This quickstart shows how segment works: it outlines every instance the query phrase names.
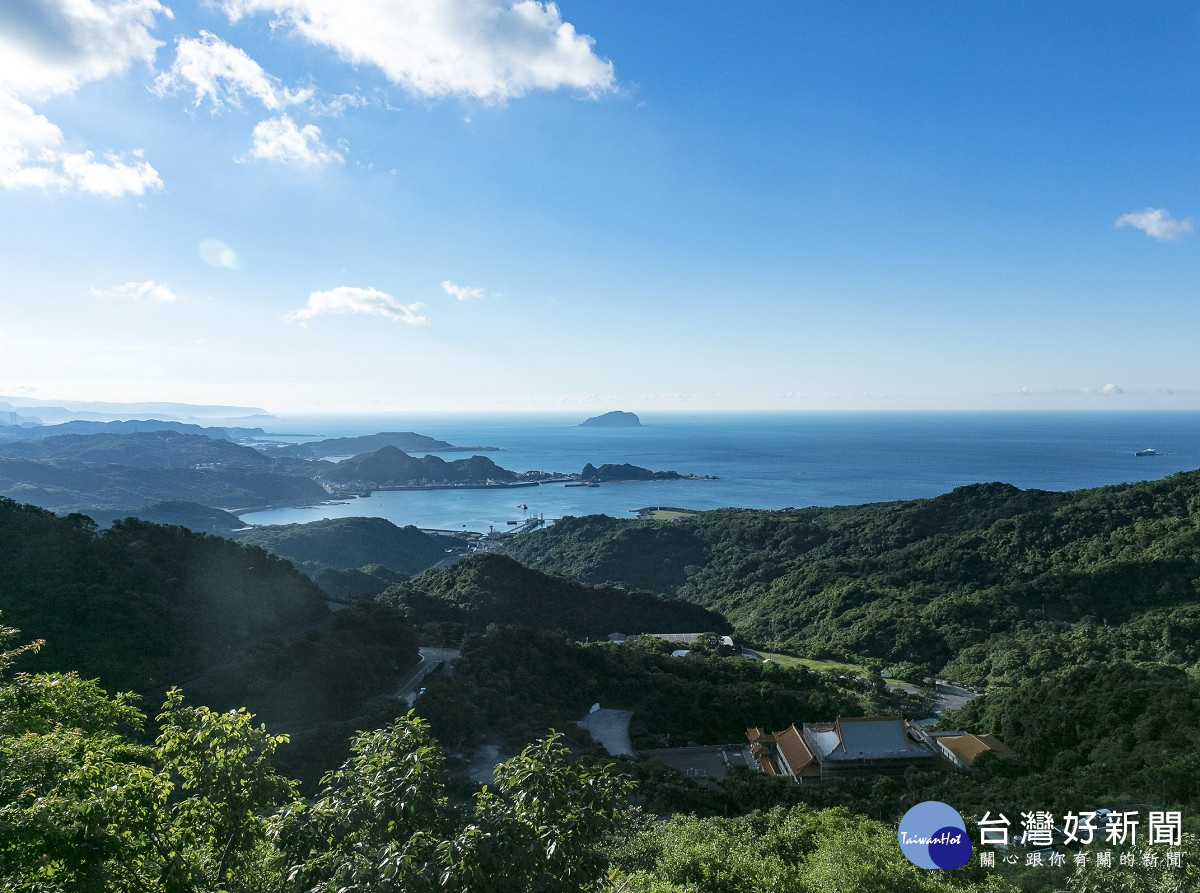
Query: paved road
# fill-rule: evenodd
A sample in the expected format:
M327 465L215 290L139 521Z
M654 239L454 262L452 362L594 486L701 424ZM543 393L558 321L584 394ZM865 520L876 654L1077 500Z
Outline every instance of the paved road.
M397 700L407 700L410 707L415 699L414 693L422 680L444 663L451 662L461 654L457 649L430 647L419 648L420 657L416 665L412 667L401 682L394 687L389 696ZM326 718L320 723L301 728L287 727L274 727L271 731L287 733L294 737L313 733L319 730L325 723L336 722L346 722L362 718L358 716L347 715Z
M935 686L934 695L934 701L937 713L960 708L970 701L980 696L980 693L940 680Z
M429 674L435 671L444 663L453 661L458 658L460 652L456 649L433 647L420 647L420 660L392 691L391 696L398 700L406 700L409 694L418 690L420 682Z

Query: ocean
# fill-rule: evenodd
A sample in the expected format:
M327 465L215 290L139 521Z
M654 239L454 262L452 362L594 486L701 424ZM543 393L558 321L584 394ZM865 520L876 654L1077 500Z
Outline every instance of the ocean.
M641 414L643 427L630 429L579 427L585 413L522 416L506 415L307 416L278 420L269 429L281 439L303 441L302 433L330 437L411 430L456 444L500 447L484 455L511 470L580 471L586 463L632 463L646 468L716 476L717 480L606 483L596 488L570 488L559 484L517 489L385 491L332 504L242 514L245 524L283 524L351 516L379 516L400 525L485 532L531 515L551 518L600 513L627 518L646 506L671 506L700 510L727 507L771 509L852 504L931 497L970 483L1001 481L1026 489L1068 490L1159 478L1200 467L1200 412L1123 412L961 413ZM1157 456L1135 457L1135 451L1155 447ZM440 453L448 461L470 453Z

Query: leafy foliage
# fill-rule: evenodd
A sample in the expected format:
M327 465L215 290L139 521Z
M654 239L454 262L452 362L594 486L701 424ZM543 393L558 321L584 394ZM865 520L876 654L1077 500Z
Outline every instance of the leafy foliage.
M122 695L111 699L95 684L68 675L18 676L0 681L0 887L19 893L144 893L441 890L469 893L500 890L577 891L593 885L608 868L604 846L623 822L630 785L626 778L573 761L557 737L537 742L497 768L497 787L480 791L470 805L456 806L446 798L441 756L424 723L410 716L356 738L350 759L324 779L324 788L311 805L295 798L295 785L275 772L271 758L287 738L270 734L243 709L224 713L186 704L178 690L169 691L152 746L129 741L144 719ZM8 647L12 630L0 632L0 674L22 650Z
M1090 800L1099 804L1118 793L1148 802L1200 805L1196 782L1200 775L1200 681L1175 668L1116 661L1082 665L1027 679L1012 687L999 688L957 712L948 722L997 734L1021 755L1021 769L998 767L1009 790L998 798L1014 804L1023 796L1070 808ZM1050 781L1045 791L1023 790L1022 776Z
M366 699L389 690L419 657L416 636L412 627L397 611L368 600L336 612L325 625L295 637L262 641L240 661L215 668L194 682L195 691L205 702L225 708L244 703L251 703L256 711L272 722L312 722L343 715L358 708Z
M572 761L555 735L531 745L497 767L495 789L484 788L462 809L450 805L442 779L442 758L423 723L410 717L377 731L359 735L344 766L326 777L320 797L311 805L294 802L275 819L272 835L286 880L284 890L314 893L349 891L539 891L553 893L582 890L602 875L608 863L602 846L621 825L629 783L625 778Z
M780 808L735 819L677 816L634 837L617 855L622 889L635 893L679 893L700 889L708 893L743 893L748 890L828 891L832 893L890 893L900 890L940 893L1003 888L969 867L950 874L919 869L898 854L896 830L839 809L816 811L800 806L785 810Z
M9 621L40 631L48 642L30 666L45 670L78 670L113 690L135 690L155 704L172 685L182 685L202 703L221 710L245 705L275 722L305 733L291 752L291 769L311 784L326 770L330 753L324 727L358 716L381 716L369 699L389 691L417 657L415 630L392 608L367 602L331 615L320 589L286 562L258 549L172 527L125 520L102 532L83 516L60 518L40 509L0 500L0 607ZM340 761L348 733L346 729L335 752Z
M421 723L401 719L385 729L359 734L352 745L350 759L323 779L321 793L311 805L296 801L273 820L271 835L280 869L288 890L322 891L433 890L432 876L439 846L451 829L451 815L442 780L442 758Z
M99 686L70 674L17 675L8 679L0 666L0 838L0 888L39 893L89 891L250 891L260 889L255 868L266 840L264 816L292 797L292 785L273 772L269 760L283 738L270 736L243 711L223 714L185 705L178 691L170 692L160 719L162 730L155 745L142 745L132 742L144 719L124 694L110 699Z

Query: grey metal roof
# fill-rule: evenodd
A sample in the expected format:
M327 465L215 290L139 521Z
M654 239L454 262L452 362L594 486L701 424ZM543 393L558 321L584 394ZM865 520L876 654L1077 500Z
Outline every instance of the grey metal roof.
M845 760L932 755L928 751L910 740L906 732L903 719L897 717L885 718L857 719L840 719L838 725L841 735L842 746L831 751L826 758L832 760Z

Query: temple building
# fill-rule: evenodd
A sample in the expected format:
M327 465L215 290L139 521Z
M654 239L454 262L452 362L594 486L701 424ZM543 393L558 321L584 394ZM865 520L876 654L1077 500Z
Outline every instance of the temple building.
M747 735L755 761L764 773L800 783L869 774L901 774L910 766L934 767L938 757L927 737L899 716L879 717L840 717L832 723L807 723L799 728L794 724L786 730L770 733L758 728L747 729Z

